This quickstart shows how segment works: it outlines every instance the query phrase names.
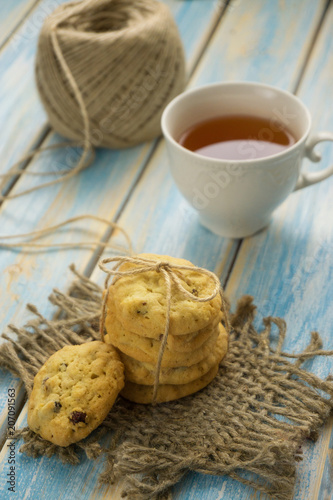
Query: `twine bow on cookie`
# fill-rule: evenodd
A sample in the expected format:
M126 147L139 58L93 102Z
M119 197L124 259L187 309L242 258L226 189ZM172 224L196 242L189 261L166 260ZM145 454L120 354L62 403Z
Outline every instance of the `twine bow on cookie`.
M155 404L159 382L161 364L169 333L170 321L170 312L172 297L172 284L186 297L195 302L206 302L210 301L220 294L222 302L222 310L225 320L228 334L230 330L226 304L224 299L223 292L219 279L214 273L202 267L175 264L165 261L158 261L151 259L136 256L132 257L128 256L117 256L115 257L102 259L99 263L100 269L107 274L105 281L105 291L103 299L102 310L100 325L100 333L102 341L105 341L104 337L105 321L110 279L114 277L116 278L113 283L122 277L140 274L150 271L154 271L162 273L166 284L166 319L164 333L162 339L156 366L153 394L153 404ZM198 297L184 288L178 272L183 270L195 271L209 277L215 285L213 291L210 295L202 297ZM129 263L141 266L122 271L118 270L120 266L125 263ZM113 268L109 269L106 265L115 262Z

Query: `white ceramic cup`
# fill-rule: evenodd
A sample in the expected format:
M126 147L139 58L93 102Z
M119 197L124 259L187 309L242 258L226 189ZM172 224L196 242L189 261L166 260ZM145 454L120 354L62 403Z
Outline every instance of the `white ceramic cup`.
M314 151L315 145L322 141L333 140L333 133L323 132L309 136L311 125L310 112L300 100L290 93L271 86L258 83L230 82L208 85L184 92L171 101L164 111L161 122L169 153L172 174L179 189L190 204L198 210L200 221L203 225L215 233L226 237L241 238L251 235L267 225L274 210L294 191L319 182L333 174L333 165L316 173L301 172L301 164L304 156L317 163L322 157ZM219 116L236 114L249 115L270 119L270 128L261 130L263 136L284 126L290 131L296 140L295 144L281 152L267 157L232 161L210 158L188 150L177 142L181 134L196 123Z

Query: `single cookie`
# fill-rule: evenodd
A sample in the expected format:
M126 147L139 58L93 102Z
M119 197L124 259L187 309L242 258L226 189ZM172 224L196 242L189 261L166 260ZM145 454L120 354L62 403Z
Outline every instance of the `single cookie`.
M107 332L111 338L117 338L119 342L133 346L135 346L144 351L158 353L163 335L162 333L158 339L151 338L142 336L124 329L123 326L116 316L114 304L110 304L105 321L105 327ZM193 333L185 335L174 336L169 334L167 341L167 347L169 351L184 352L191 352L199 348L203 343L209 339L216 330L217 326L222 318L222 313L220 312L213 322L203 329Z
M158 387L156 402L158 403L167 402L187 396L200 390L207 386L214 378L218 372L218 364L217 364L212 368L203 376L189 383L180 385L163 384ZM136 403L147 404L152 403L153 397L153 386L140 385L127 381L126 380L124 389L121 391L121 395L125 398Z
M228 345L228 335L222 325L220 325L220 333L215 346L208 356L198 363L188 367L170 368L161 368L159 379L160 384L171 384L176 385L189 383L199 378L207 373L212 367L221 362L227 351ZM120 352L121 359L125 367L125 380L138 384L150 386L154 385L156 366L148 363L143 363Z
M166 282L162 272L150 271L122 277L109 287L108 305L114 303L117 317L125 329L143 336L157 338L163 333L166 319L167 302L166 297ZM185 296L173 284L170 314L170 322L169 335L183 335L196 332L213 322L218 315L221 308L221 298L219 293L214 299L207 302L196 302ZM197 297L202 297L211 295L216 285L208 276L194 270L174 270L180 279L183 287ZM175 264L193 267L193 264L186 260L161 255L149 254L141 254L137 256L158 261L163 261ZM137 268L141 265L130 263L124 263L118 269L123 271Z
M223 316L221 311L214 321L204 328L196 332L185 335L168 335L167 344L171 351L182 352L191 352L199 348L205 341L209 339L214 331L215 331Z
M40 369L34 379L33 389L29 399L28 408L28 424L31 429L45 439L57 445L65 447L84 438L102 423L113 405L119 392L124 387L124 367L117 352L111 345L98 341L93 341L85 344L65 347L53 354Z
M140 344L135 343L131 343L132 337L126 334L126 331L122 330L121 333L110 328L110 332L105 337L105 342L112 344L122 352L139 361L149 363L156 365L158 358L160 343L158 344L151 339L143 338ZM219 333L219 327L217 326L208 340L201 345L200 348L190 352L181 352L171 351L167 346L164 352L161 366L170 368L190 366L201 361L211 353L216 343Z

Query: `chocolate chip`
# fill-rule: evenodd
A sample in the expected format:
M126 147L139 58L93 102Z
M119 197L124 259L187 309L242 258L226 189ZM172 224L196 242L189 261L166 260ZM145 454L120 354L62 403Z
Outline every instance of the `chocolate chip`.
M198 291L197 290L193 288L192 290L192 294L196 296L198 295Z
M54 403L54 407L53 411L56 413L59 413L62 406L62 405L59 401L55 401Z
M74 424L76 424L80 422L86 423L86 417L87 417L86 413L78 411L73 411L71 415L71 417L69 417L70 421Z
M142 305L146 305L148 303L146 302L142 302Z
M46 383L49 378L50 377L45 377L42 381L42 385L46 391L47 389L48 391L48 388L46 384Z

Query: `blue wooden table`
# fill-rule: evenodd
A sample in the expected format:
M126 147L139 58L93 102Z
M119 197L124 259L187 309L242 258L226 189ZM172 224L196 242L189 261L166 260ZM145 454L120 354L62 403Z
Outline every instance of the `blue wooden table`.
M319 330L326 347L332 349L333 297L332 254L333 179L295 193L276 211L272 222L266 230L243 240L230 240L216 236L199 225L197 215L181 197L170 176L164 141L157 140L128 150L99 150L93 166L68 182L3 203L0 207L0 234L5 235L37 230L81 214L90 213L118 223L130 233L136 251L160 253L183 257L218 273L233 305L244 294L253 294L258 308L258 324L264 315L284 316L289 326L285 349L294 352L300 351L308 343L310 330ZM174 14L186 50L189 87L227 80L257 81L275 85L297 94L311 110L315 129L333 130L332 84L333 80L333 4L326 0L252 0L235 0L228 5L222 0L165 0ZM51 131L37 94L33 73L37 39L43 20L63 0L14 0L0 3L0 173L7 172L15 161L38 145L45 146L61 140ZM8 453L5 438L8 423L7 402L9 388L15 389L17 428L26 425L26 407L22 384L8 373L0 372L0 443L2 448L0 463L0 499L120 499L120 486L102 487L98 486L98 472L102 467L101 461L82 460L79 466L62 465L56 458L31 459L16 450L16 493L7 491ZM83 249L37 253L0 249L0 328L5 332L8 322L20 326L30 317L24 308L27 302L36 304L44 315L51 317L52 309L47 299L53 287L66 290L72 278L68 266L74 261L79 271L102 284L103 277L96 266L100 256L95 250ZM294 500L333 500L332 474L333 454L332 417L315 443L306 444L303 461L299 464ZM253 491L229 478L190 474L174 490L174 500L227 500L259 498ZM47 236L43 242L52 243L79 241L84 233L85 239L121 242L120 235L101 224L83 222L80 229ZM69 151L58 150L25 163L23 167L30 171L55 171L65 168ZM2 192L14 194L36 185L42 179L32 176L24 176L14 183L2 179ZM332 359L322 358L307 363L307 368L323 378L333 371ZM333 161L333 152L328 144L319 148L325 165Z

